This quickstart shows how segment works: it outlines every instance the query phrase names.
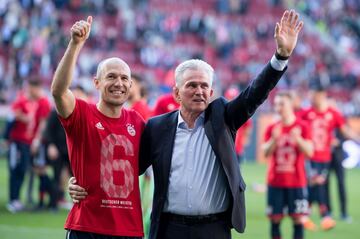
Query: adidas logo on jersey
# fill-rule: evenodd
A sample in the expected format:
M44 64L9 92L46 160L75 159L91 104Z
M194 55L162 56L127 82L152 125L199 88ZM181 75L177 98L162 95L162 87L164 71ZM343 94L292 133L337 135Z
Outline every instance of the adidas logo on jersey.
M102 122L97 122L99 123L96 123L95 127L101 130L104 130L104 128L101 123Z

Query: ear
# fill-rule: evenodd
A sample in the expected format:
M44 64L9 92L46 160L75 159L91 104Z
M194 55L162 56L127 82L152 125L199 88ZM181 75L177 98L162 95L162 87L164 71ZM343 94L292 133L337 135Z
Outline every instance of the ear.
M94 85L96 89L99 89L100 81L98 78L94 77L93 79Z
M181 101L179 91L179 87L178 89L175 85L173 88L173 96L176 102L180 104Z
M214 93L214 91L211 87L210 93L210 97L212 97Z

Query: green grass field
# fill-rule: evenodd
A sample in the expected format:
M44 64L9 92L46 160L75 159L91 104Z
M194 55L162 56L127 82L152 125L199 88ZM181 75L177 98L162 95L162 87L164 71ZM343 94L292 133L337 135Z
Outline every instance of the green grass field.
M7 200L7 180L8 174L6 160L0 160L0 238L5 239L60 239L65 238L65 233L63 225L68 211L61 211L57 213L43 212L34 213L26 212L16 214L12 214L7 211L5 207ZM265 195L261 193L257 193L252 190L252 185L264 182L265 176L265 165L245 164L242 170L248 186L246 195L247 203L247 226L245 234L240 235L234 232L233 238L254 239L258 239L269 238L268 232L269 228L268 222L265 216ZM335 229L327 232L320 231L314 232L306 232L306 238L313 239L356 239L360 237L360 188L358 184L360 181L360 170L350 170L347 174L347 180L349 203L349 211L354 221L350 224L339 221ZM282 226L283 238L292 238L292 232L291 221L286 218ZM338 218L338 207L333 188L332 193L334 205L335 218ZM313 218L318 223L318 214L314 212Z

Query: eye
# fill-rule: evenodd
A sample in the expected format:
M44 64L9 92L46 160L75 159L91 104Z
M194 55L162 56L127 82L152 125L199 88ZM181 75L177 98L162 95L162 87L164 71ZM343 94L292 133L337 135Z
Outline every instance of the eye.
M114 74L110 74L106 77L111 80L115 78L115 75Z
M202 84L201 87L203 89L208 89L209 87L209 85L207 84Z
M192 82L188 84L188 87L191 88L196 88L197 86L197 84Z

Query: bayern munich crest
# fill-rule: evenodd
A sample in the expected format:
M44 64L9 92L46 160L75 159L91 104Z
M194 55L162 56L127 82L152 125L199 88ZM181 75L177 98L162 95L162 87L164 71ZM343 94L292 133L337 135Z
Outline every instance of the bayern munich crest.
M130 124L127 124L127 129L128 133L132 136L135 136L136 135L136 131L135 130L134 125Z

